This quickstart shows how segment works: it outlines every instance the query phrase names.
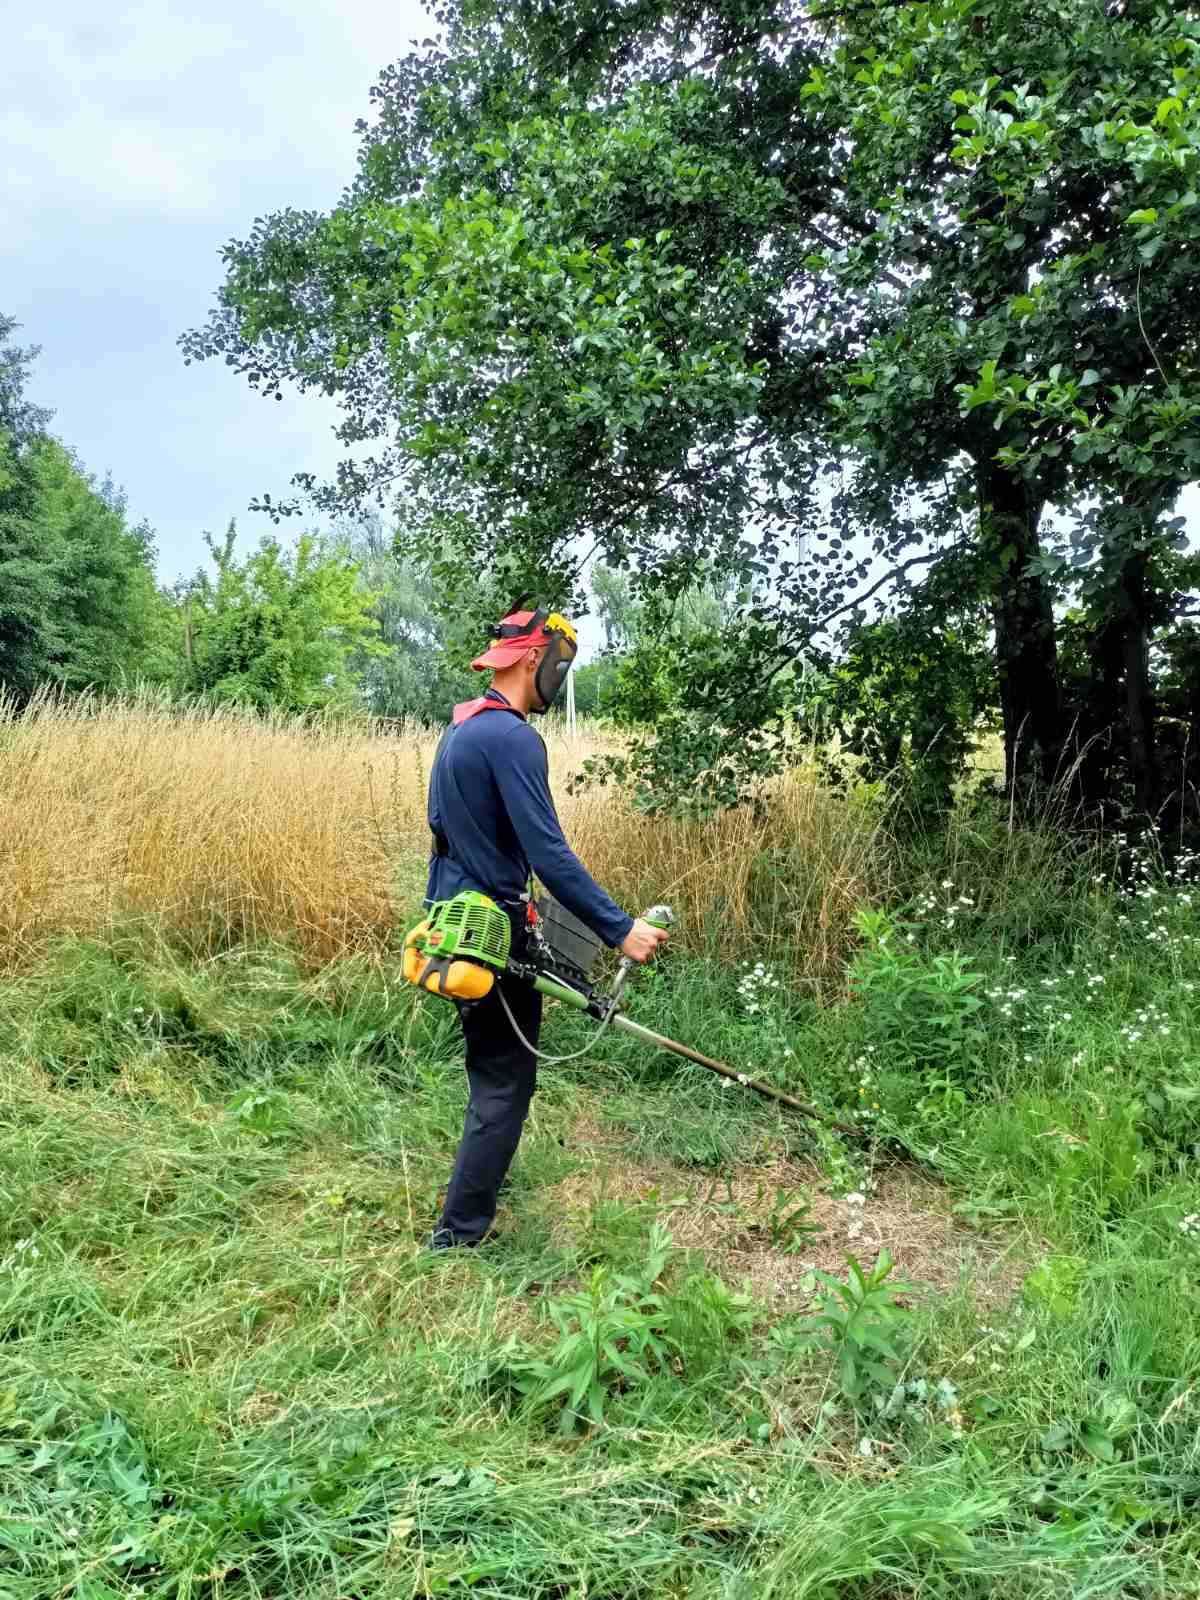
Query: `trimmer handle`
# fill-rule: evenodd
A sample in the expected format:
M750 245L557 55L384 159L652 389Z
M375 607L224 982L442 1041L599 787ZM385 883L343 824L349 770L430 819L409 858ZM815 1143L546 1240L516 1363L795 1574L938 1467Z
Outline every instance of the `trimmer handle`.
M674 925L676 919L672 908L664 904L656 904L641 914L641 920L660 930L667 931ZM634 963L628 956L622 956L619 963L611 995L609 1008L610 1014L615 1011L622 990Z

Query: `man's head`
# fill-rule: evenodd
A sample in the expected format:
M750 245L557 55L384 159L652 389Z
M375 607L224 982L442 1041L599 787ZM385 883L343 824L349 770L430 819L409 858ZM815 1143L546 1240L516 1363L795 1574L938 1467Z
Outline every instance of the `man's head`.
M576 633L572 624L562 615L541 609L533 610L514 609L491 629L495 643L471 663L475 670L493 670L493 684L514 706L523 711L543 712L549 709L562 686L578 649Z

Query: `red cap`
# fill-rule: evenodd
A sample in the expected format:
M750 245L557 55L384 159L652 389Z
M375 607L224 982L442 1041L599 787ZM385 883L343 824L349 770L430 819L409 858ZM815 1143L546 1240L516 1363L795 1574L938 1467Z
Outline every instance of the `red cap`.
M477 671L502 669L519 661L527 650L541 647L549 643L551 636L543 624L535 630L509 637L495 640L491 647L471 662L472 668ZM516 611L503 618L500 625L504 627L529 627L538 614L531 611Z

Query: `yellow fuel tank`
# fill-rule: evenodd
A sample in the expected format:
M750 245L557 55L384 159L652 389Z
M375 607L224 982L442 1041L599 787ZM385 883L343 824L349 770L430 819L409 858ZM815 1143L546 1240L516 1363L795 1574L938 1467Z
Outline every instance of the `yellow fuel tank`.
M492 991L495 980L494 972L470 960L440 958L423 952L416 947L417 943L427 932L428 923L421 923L408 934L405 941L402 965L403 975L410 982L434 994L462 1001L480 1000Z

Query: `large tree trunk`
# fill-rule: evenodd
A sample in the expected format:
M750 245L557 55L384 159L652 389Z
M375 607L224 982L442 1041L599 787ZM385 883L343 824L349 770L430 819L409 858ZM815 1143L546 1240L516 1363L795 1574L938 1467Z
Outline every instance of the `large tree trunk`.
M1150 643L1162 600L1157 594L1149 545L1162 504L1154 501L1125 500L1106 508L1103 529L1111 576L1099 608L1099 620L1089 643L1091 678L1082 701L1090 744L1082 763L1088 779L1088 800L1110 805L1132 801L1133 825L1139 828L1155 816L1163 798L1156 732L1156 702L1150 666Z
M1110 615L1087 640L1087 677L1078 687L1078 701L1073 724L1068 730L1080 798L1088 814L1099 813L1112 800L1114 768L1118 766L1119 730L1116 726L1124 672L1124 642L1120 622Z
M979 500L983 545L995 558L996 574L993 602L999 694L1003 723L1006 787L1023 805L1048 792L1058 776L1063 742L1061 691L1058 672L1056 633L1050 594L1044 579L1028 567L1040 551L1038 528L1042 506L1024 481L991 460L979 467Z
M1142 819L1154 816L1160 797L1155 728L1155 713L1149 663L1150 636L1146 588L1147 554L1139 549L1125 563L1121 575L1120 606L1129 768L1135 808Z

